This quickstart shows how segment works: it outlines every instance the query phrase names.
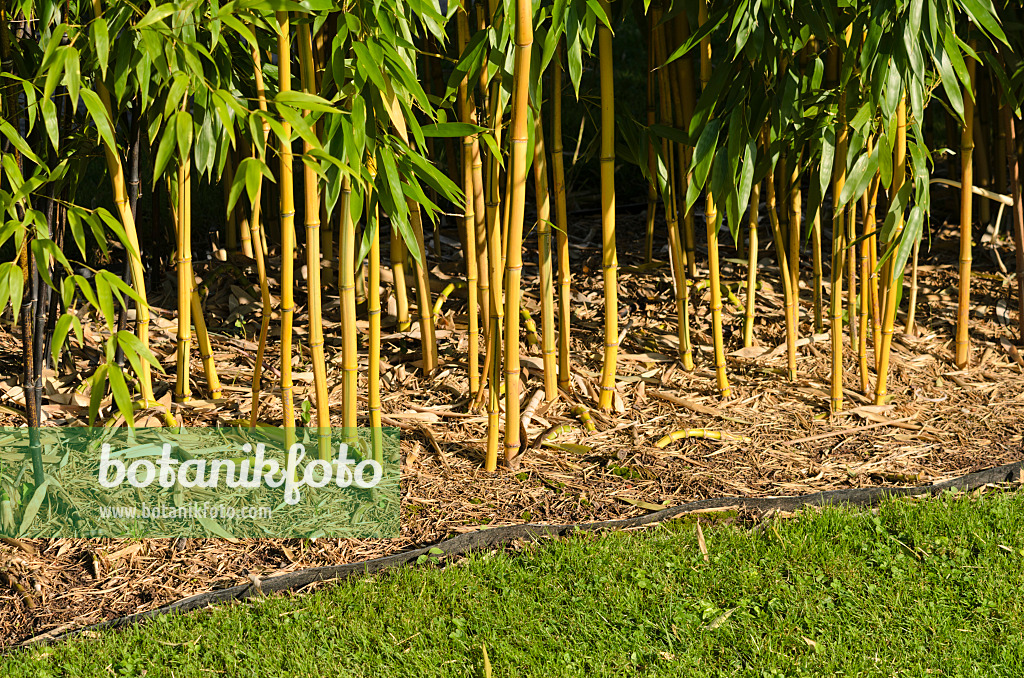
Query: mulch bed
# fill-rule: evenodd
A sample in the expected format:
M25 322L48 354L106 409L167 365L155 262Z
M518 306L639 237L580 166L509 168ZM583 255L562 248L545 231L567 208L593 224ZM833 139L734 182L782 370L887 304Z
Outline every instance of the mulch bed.
M443 367L428 381L416 366L418 339L393 334L385 343L382 388L385 423L402 428L402 534L397 540L226 540L24 539L25 550L0 542L0 646L153 608L183 597L299 569L376 558L486 526L532 523L566 524L637 516L659 507L712 497L797 495L842 488L915 485L948 479L1023 458L1024 362L1010 346L1016 340L1005 308L1015 309L1014 285L981 255L975 256L978 274L972 282L974 354L970 370L958 371L953 363L952 340L956 301L955 246L950 229L940 229L922 260L917 332L894 338L889 387L893 403L879 409L860 393L856 356L846 346L846 413L828 416L830 362L828 336L811 334L809 270L802 271L801 336L796 383L786 382L781 287L767 249L759 273L757 348L742 349L742 310L726 303L724 311L733 399L721 401L714 381L707 290L691 294L691 319L697 369L687 374L675 360L675 318L668 267L643 268L636 234L643 232L643 215L620 215L620 328L624 330L615 410L590 413L598 430L587 434L569 408L577 403L592 407L600 366L602 304L598 224L589 218L575 222L571 235L574 278L574 394L538 411L528 430L531 442L555 425L578 424L555 442L581 445L567 451L536 444L510 469L483 473L485 417L466 413L465 303L454 296L438 324ZM226 399L173 407L178 420L190 426L212 425L247 415L259 311L252 313L255 274L244 263L213 262L197 268L210 290L205 306ZM43 404L53 425L84 425L86 403L68 379L51 381ZM153 351L173 373L176 324L170 287L154 293ZM20 349L16 335L0 332L0 406L22 407L17 377ZM336 296L325 303L329 384L340 384L340 340ZM666 434L687 427L734 433L735 440L686 439L659 449L653 443ZM71 352L79 375L87 374L103 338L95 322L86 329L87 346ZM540 350L524 344L525 404L540 383ZM538 321L536 261L524 270L525 305ZM305 354L298 365L296 402L312 397L311 371ZM455 250L449 246L433 273L439 280L459 274ZM279 391L268 389L259 419L280 422ZM746 271L724 251L723 280L740 281ZM206 390L201 365L193 350L193 392L199 397ZM272 378L279 361L275 339L267 360ZM298 339L305 341L304 308L298 307ZM0 412L0 424L20 425L18 417ZM158 381L169 402L173 376ZM340 387L332 390L332 406L340 405Z

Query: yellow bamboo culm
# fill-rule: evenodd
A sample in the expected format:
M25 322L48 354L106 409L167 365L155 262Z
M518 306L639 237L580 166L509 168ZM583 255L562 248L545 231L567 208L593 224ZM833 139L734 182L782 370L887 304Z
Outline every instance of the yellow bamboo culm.
M308 161L303 163L303 180L305 192L304 212L306 232L306 254L309 330L309 346L312 358L317 419L318 452L321 459L328 459L331 455L331 431L322 317L321 265L320 247L321 243L320 221L321 207L317 173L313 167L312 144L304 139L303 152ZM298 26L299 54L301 69L301 84L304 94L314 94L315 79L310 24L304 22ZM350 293L352 312L351 324L343 324L343 339L347 334L354 340L356 330L354 320L354 282ZM303 117L307 122L311 121L311 111L303 110ZM354 417L350 424L355 427Z
M977 64L974 59L967 57L968 76L972 86L964 88L963 96L964 112L964 123L961 139L961 209L958 305L955 346L955 359L957 367L963 369L970 364L969 327L970 284L972 268L972 237L973 163L975 115L975 106L973 86L976 75ZM971 49L975 49L975 41L970 42Z
M351 212L351 178L346 173L342 177L338 208L341 227L338 243L342 332L342 425L346 439L353 440L357 424L358 400L357 386L358 382L358 334L356 328L356 292L355 287L356 227ZM378 294L376 301L379 307L380 300ZM368 298L373 298L372 288Z
M784 244L784 237L779 220L777 211L776 188L774 170L770 169L765 181L766 192L766 210L768 214L777 255L784 295L787 357L787 376L790 381L796 380L796 297L792 289L792 277L788 275L789 268L788 253ZM761 138L764 153L768 155L770 148L770 129L766 124L762 130Z
M541 113L538 108L534 116L534 159L533 164L537 210L537 232L539 259L539 291L541 306L541 342L545 400L549 403L558 397L556 366L555 331L554 324L554 285L553 276L550 196L548 190L546 153Z
M212 401L222 398L222 390L213 356L212 346L203 313L202 303L198 291L193 289L190 296L192 319L195 325L196 336L208 389L208 396Z
M436 370L438 366L438 354L433 320L429 272L425 261L426 251L422 220L422 215L419 203L414 201L410 197L407 202L409 208L411 229L420 253L424 261L413 261L417 282L417 300L421 338L422 362L424 374L428 375Z
M379 207L368 189L366 199L367 218L370 237L367 314L369 323L368 362L368 402L374 459L383 463L381 403L380 388L381 320L380 269L380 238ZM370 157L367 161L367 168L371 176L370 187L376 175L376 165Z
M280 122L283 129L279 150L279 180L281 247L281 312L282 318L280 343L281 351L281 386L283 413L283 425L286 431L286 447L290 447L294 439L295 413L292 374L292 347L294 300L293 296L295 235L294 219L295 215L293 179L293 156L290 143L291 125L283 116ZM289 18L287 12L276 11L278 49L279 91L284 92L291 91L291 51Z
M881 353L878 363L875 396L875 405L881 405L886 403L888 369L897 308L897 272L891 257L885 267L885 281L884 306L882 310ZM892 195L896 194L904 184L906 171L906 99L904 94L900 99L897 109L897 140L894 151ZM894 243L903 229L903 218L901 213L896 216L896 225L892 239Z
M605 346L600 385L599 408L606 411L612 408L615 389L616 366L619 340L618 331L617 270L615 196L614 172L615 166L615 131L612 39L610 29L600 22L597 30L600 68L601 134L600 164L602 207L602 258L604 293L604 342ZM606 16L610 16L609 0L598 0Z
M411 325L408 302L408 285L406 277L406 261L407 257L405 244L396 226L392 224L390 231L390 256L394 285L394 289L397 312L397 329L401 332L407 331Z
M104 151L108 172L113 188L115 205L127 239L129 262L133 286L141 301L136 306L136 334L143 348L149 350L149 322L150 316L141 257L141 251L134 218L129 205L123 166L116 149L104 143ZM155 404L150 363L142 359L139 377L142 404L147 407ZM96 90L103 106L110 125L114 126L109 90L100 79L96 84ZM98 18L102 16L102 0L92 0L94 15Z
M179 162L177 173L177 203L174 216L177 230L177 247L178 319L177 350L177 375L174 398L177 402L186 403L191 400L190 375L191 320L190 315L191 306L190 297L194 282L191 264L191 245L188 203L191 159L185 158Z
M480 289L478 277L487 278L478 269L480 258L477 252L478 234L475 206L476 193L474 183L474 136L467 136L462 138L462 166L464 201L464 213L463 220L465 236L465 255L469 321L468 334L469 350L468 361L469 383L469 398L474 398L480 389L479 366L479 297ZM472 124L471 104L469 98L468 75L459 83L457 97L459 120ZM464 51L469 41L468 16L463 6L457 12L457 30L460 51Z
M830 299L831 373L830 410L834 413L843 410L843 298L842 294L846 243L846 205L838 205L846 180L846 159L848 151L848 130L846 114L847 89L840 82L839 107L836 135L836 149L832 183L833 206L832 240L832 257ZM848 27L846 36L840 47L844 47L849 44L853 29ZM837 69L842 67L840 53L834 62Z
M506 422L504 440L505 461L510 464L521 452L520 428L517 424L520 420L520 291L522 263L522 240L525 210L528 153L529 81L531 54L533 41L532 4L529 0L516 0L515 55L513 77L511 132L512 149L509 175L512 187L509 199L509 217L506 228L507 238L505 310L505 397Z
M676 174L686 174L686 151L663 138L662 152L668 167L668 176L662 196L664 205L669 247L670 263L673 279L676 303L677 335L679 342L678 352L685 370L692 371L694 367L689 330L688 287L687 269L690 263L684 252L683 236L680 231L676 190ZM659 111L663 124L672 124L672 107L675 100L677 114L685 108L680 102L679 85L676 78L670 78L668 69L658 69ZM662 8L660 3L651 6L652 19L655 26L655 60L659 63L664 63L668 56L667 47L666 27L661 22ZM676 117L680 124L685 124L682 118ZM679 157L678 165L674 161L675 156ZM685 69L689 69L688 58Z
M269 289L265 256L267 251L265 239L262 235L262 197L263 177L261 172L252 202L250 224L260 286L262 307L261 312L261 326L253 376L250 417L250 427L255 427L258 421L263 364L272 312L272 300ZM255 81L259 109L266 114L268 110L260 56L258 47L254 45L250 50L255 66ZM263 143L266 144L270 129L269 121L264 120ZM251 151L251 157L255 159L257 155L255 143ZM260 153L262 161L265 150Z
M673 72L671 89L676 117L676 124L685 130L689 129L697 101L696 81L694 77L691 57L687 54L673 62L670 67ZM696 276L694 211L692 206L683 215L681 232L683 245L685 249L686 267L684 275L692 279ZM680 158L677 174L678 190L677 197L685 197L692 171L691 162L694 148L680 145L677 148ZM690 32L687 12L677 13L670 26L666 26L666 31L674 36L674 44L681 45L690 39ZM693 370L692 366L685 369Z
M567 392L570 388L571 371L570 362L570 331L571 325L570 312L570 278L568 236L567 232L568 224L562 136L562 67L563 47L560 40L553 60L551 105L552 127L552 176L555 199L555 236L558 255L558 387Z
M757 268L759 203L760 197L760 182L755 182L752 187L748 217L748 233L749 231L747 281L743 333L744 348L753 346L753 331L755 316L755 303Z
M723 398L729 398L732 394L726 370L722 322L722 308L718 245L719 216L710 189L707 189L705 215L708 250L711 293L712 326L717 384ZM710 35L701 40L701 65L700 76L703 90L706 89L711 77L711 50ZM699 9L699 23L702 27L708 20L707 0L700 0Z
M653 143L648 139L647 144L647 164L649 176L646 221L645 254L645 262L649 264L653 261L653 252L654 230L658 192L657 183L657 154ZM652 127L656 122L656 106L655 95L656 69L658 65L654 41L655 25L654 12L649 12L646 21L645 29L647 37L648 72L646 78L646 119L648 127Z

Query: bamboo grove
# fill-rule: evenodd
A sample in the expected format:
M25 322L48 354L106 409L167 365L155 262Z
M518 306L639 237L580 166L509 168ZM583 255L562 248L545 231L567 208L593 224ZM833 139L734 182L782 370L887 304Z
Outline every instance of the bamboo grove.
M193 262L193 194L211 186L224 197L218 245L255 262L261 309L247 425L257 425L272 387L280 393L283 427L292 437L304 405L295 402L294 364L309 364L314 377L309 422L323 436L330 424L381 426L382 285L389 285L397 330L418 339L422 372L426 380L440 368L435 314L455 288L464 295L467 319L465 408L487 414L486 471L521 455L524 390L520 355L526 335L537 336L543 363L538 397L551 402L572 391L572 281L565 159L563 105L593 106L599 174L603 287L603 366L593 406L612 408L619 340L615 181L623 165L634 165L648 183L646 259L666 241L674 293L679 365L689 371L705 363L690 332L697 289L709 289L713 347L708 361L722 398L731 397L723 319L722 252L736 246L746 261L742 345L754 343L762 253L773 259L783 285L788 380L797 379L796 354L801 331L831 333L831 412L844 408L843 373L855 369L861 393L885 403L893 333L914 327L919 246L928 238L933 183L960 189L959 297L955 347L957 367L969 366L972 244L978 222L991 221L991 199L1009 201L1019 271L1024 271L1024 232L1019 177L1021 99L1024 94L1022 11L1009 0L674 0L521 0L460 5L423 0L249 0L154 3L0 0L0 208L0 304L22 337L27 424L40 426L43 369L60 368L69 343L84 344L78 307L89 306L106 329L104 353L86 380L93 422L107 393L130 425L138 412L156 408L170 425L175 419L154 397L162 382L182 404L192 399L192 349L197 349L209 399L222 395ZM176 373L166 373L149 347L148 290L157 284L161 227L169 230L177 296ZM641 35L647 76L645 115L632 116L615 108L616 37L629 26ZM341 329L341 407L330 409L323 323L325 298L337 295ZM465 277L436 296L429 263L441 244L436 231L454 223ZM523 257L538 261L540 329L521 307ZM578 100L585 70L597 74L598 101ZM308 326L297 334L294 315L300 302L308 308ZM1018 276L1018 314L1024 331L1024 277ZM365 355L368 393L359 394L360 355ZM271 385L268 357L275 344L281 356ZM161 200L168 203L173 224L158 224ZM386 234L391 260L380 260ZM932 179L941 163L949 177Z

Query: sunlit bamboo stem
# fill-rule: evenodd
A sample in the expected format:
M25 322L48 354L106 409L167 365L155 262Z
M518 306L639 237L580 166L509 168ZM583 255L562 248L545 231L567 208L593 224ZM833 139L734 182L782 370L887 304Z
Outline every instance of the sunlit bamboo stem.
M777 212L776 189L774 170L770 170L764 184L767 190L766 203L766 210L768 214L778 261L784 296L787 357L787 376L790 381L796 380L796 299L792 289L792 279L787 273L789 269L788 254ZM770 155L770 131L767 125L762 130L762 144L766 155Z
M712 329L715 357L716 378L717 384L723 398L729 398L732 394L727 375L722 324L722 308L718 245L719 216L710 188L706 195L705 219L707 236L711 293ZM700 76L703 90L706 90L711 77L711 44L709 36L701 40L701 65ZM708 19L707 0L700 0L699 9L699 22L702 27Z
M505 311L505 397L506 424L505 429L505 463L511 463L521 452L520 429L518 425L520 418L520 282L522 266L522 240L525 208L528 152L529 76L533 40L532 7L530 0L517 0L515 20L515 55L513 77L511 132L512 149L510 172L512 187L509 199L510 212L506 230L507 236Z
M294 288L295 212L293 186L293 157L290 140L292 126L283 117L280 123L283 129L279 150L279 185L281 244L281 306L282 318L280 343L281 351L281 383L283 414L283 425L286 430L286 446L290 447L294 438L295 416L292 374L292 349L294 302ZM288 12L276 11L278 54L279 92L291 91L291 42Z
M305 198L304 210L306 233L306 257L308 292L309 343L313 367L318 433L318 450L321 460L331 456L329 397L327 384L322 317L321 263L320 248L321 242L320 223L321 207L317 173L313 167L313 145L308 141L303 141L303 152L307 160L303 163ZM315 83L311 30L308 23L301 23L298 28L299 50L302 90L312 96ZM343 343L348 340L351 355L355 355L355 311L352 255L340 264L349 266L347 282L353 283L347 295L342 294L342 302L348 301L348 314L343 311ZM355 427L354 404L345 403L345 410L351 410L351 420L344 428ZM310 111L303 111L303 117L308 123L312 120ZM354 225L351 236L354 244Z
M538 218L537 225L537 232L539 259L539 291L541 307L541 343L544 377L545 401L552 401L558 397L557 383L554 315L554 292L552 254L551 215L550 198L548 188L546 155L541 110L535 110L534 121L534 156L533 165Z
M748 217L748 228L749 240L747 253L748 257L747 281L743 333L744 348L753 346L753 332L755 316L755 304L757 269L758 241L758 226L760 191L760 182L755 182L752 187Z
M676 174L686 172L686 152L663 138L662 143L662 153L668 168L668 177L662 194L668 236L670 260L676 303L677 333L679 347L678 351L685 370L692 371L694 367L689 329L688 287L687 268L689 262L684 253L683 237L680 231ZM675 78L671 78L668 69L662 68L658 70L659 102L660 116L663 124L671 124L673 120L672 104L681 100L679 81ZM667 29L661 22L662 8L660 4L652 5L651 10L654 25L655 61L662 64L667 58ZM677 114L685 108L679 102L676 107ZM678 164L673 160L677 155L680 159ZM690 79L692 87L692 72Z
M380 231L379 206L368 189L365 203L368 216L367 225L370 239L367 312L369 323L368 354L368 406L375 459L379 462L383 461L381 429L382 423L380 387L381 321L380 266ZM376 174L376 167L372 157L367 160L367 167L371 175L370 187Z
M1024 273L1024 215L1024 206L1022 202L1021 185L1019 161L1017 150L1015 122L1009 106L1003 105L1000 110L1003 127L1005 131L1006 155L1008 163L1009 179L1009 187L1013 197L1012 220L1012 230L1015 242L1018 298L1018 341L1024 345Z
M474 160L474 138L470 136L462 137L462 172L464 199L464 233L466 274L469 322L468 333L468 347L469 397L474 397L480 389L479 372L479 334L478 267L480 259L476 251L478 234L475 213ZM463 122L472 123L471 108L469 97L468 76L459 83L457 95L458 99L459 117ZM469 39L468 17L465 8L460 8L457 13L457 26L460 51L464 51Z
M681 129L688 129L693 116L697 100L696 80L693 71L692 59L689 53L673 62L672 67L673 97L675 102L676 120ZM685 276L691 279L696 278L694 214L692 206L682 217L681 235L686 258ZM681 160L677 174L677 199L685 199L687 185L692 168L690 166L693 149L688 147L679 147ZM687 12L678 12L671 24L675 45L684 44L690 37L690 33Z
M560 41L552 65L551 123L552 127L551 141L552 145L552 176L555 200L555 234L558 257L558 387L568 392L571 378L570 355L571 302L568 236L567 232L568 222L562 136L562 67L563 49Z
M974 126L975 101L973 84L976 76L977 63L974 59L967 57L966 61L971 85L964 87L963 95L964 113L964 124L961 139L961 209L958 306L955 345L955 359L957 367L962 369L970 363L969 322L970 286L972 267L972 225ZM976 44L971 40L972 50Z
M175 398L177 402L185 403L191 401L190 374L191 321L190 315L191 307L190 297L194 282L191 272L191 225L188 221L188 187L191 175L191 158L182 158L179 163L177 174L177 203L175 211L175 218L177 233L178 330L177 339L177 376L175 390Z
M615 390L616 365L618 353L617 253L616 248L614 171L615 167L615 131L612 39L610 28L600 22L597 33L599 54L601 109L601 144L600 159L602 210L602 238L604 297L604 354L600 386L599 407L606 410L612 407ZM610 17L609 0L598 0L606 15Z
M123 166L116 149L104 143L104 151L107 167L114 193L114 200L118 215L126 235L132 280L133 285L141 303L136 303L136 333L143 348L149 350L149 309L145 287L144 271L141 259L141 250L135 223L129 204ZM142 403L147 406L155 401L152 384L151 367L148 361L142 359L139 377ZM96 91L99 96L109 123L114 124L109 91L102 80L97 80ZM102 7L101 0L92 0L92 8L96 17L102 16Z
M835 156L838 160L834 163L832 183L833 206L831 287L830 291L831 378L830 408L833 413L841 411L843 406L843 299L842 295L844 267L846 252L846 206L838 204L846 181L846 164L842 159L847 158L848 144L848 130L846 114L847 93L845 84L840 83L839 112L836 127L836 151ZM839 49L848 45L852 28L848 28L846 39L840 44ZM842 54L836 60L836 67L841 68Z
M884 306L882 310L882 322L880 354L878 361L875 400L876 405L885 404L887 393L887 385L888 369L897 308L897 278L898 272L893 264L893 259L891 256L885 267L886 291L882 296L884 300ZM897 141L894 153L892 194L896 195L904 183L906 172L906 102L904 94L900 99L897 110ZM896 242L903 227L903 216L899 213L896 217L896 227L891 241Z
M269 289L265 257L267 250L262 230L262 201L263 177L261 172L252 202L252 209L250 217L250 224L260 286L262 307L261 312L261 326L258 346L253 375L250 417L250 427L255 427L258 420L263 363L266 351L267 339L272 312L272 301ZM255 81L259 109L266 114L268 110L260 56L258 47L254 45L250 48L255 67ZM270 131L269 121L264 120L263 143L265 145ZM257 158L256 145L254 143L250 157ZM265 156L265 150L259 154ZM260 149L266 149L261 144Z

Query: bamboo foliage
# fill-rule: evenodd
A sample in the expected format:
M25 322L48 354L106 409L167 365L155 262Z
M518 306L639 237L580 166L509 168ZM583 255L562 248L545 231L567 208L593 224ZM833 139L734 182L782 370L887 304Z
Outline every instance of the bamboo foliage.
M914 3L752 3L741 0L638 6L635 14L616 3L496 2L440 8L385 0L322 5L253 2L132 5L73 0L48 17L27 0L5 0L0 32L5 69L0 74L0 199L12 261L0 262L0 308L10 304L24 327L28 420L38 425L43 335L52 334L56 357L82 330L75 304L99 305L114 357L122 350L133 370L110 358L90 376L95 418L107 391L130 424L132 404L154 404L143 261L160 263L160 231L134 215L122 156L125 131L131 136L129 158L148 158L142 174L149 186L173 185L174 250L179 314L176 399L187 400L193 326L212 398L220 390L191 260L191 189L226 196L228 221L215 244L254 257L262 305L248 422L258 424L266 368L276 357L272 284L280 284L281 424L295 428L294 365L306 355L292 344L307 325L318 429L330 425L328 398L335 376L341 381L343 426L357 425L361 359L368 359L370 423L381 425L381 296L394 298L396 330L405 333L418 313L421 375L426 385L442 364L465 378L467 410L487 406L486 470L517 461L522 452L520 393L541 383L520 371L523 261L534 261L524 226L531 166L535 199L544 397L552 401L560 390L605 409L615 406L619 332L615 168L634 162L647 182L644 259L657 259L652 244L665 224L681 367L696 368L690 333L689 288L693 275L707 265L715 383L728 398L727 351L757 344L758 280L775 274L758 271L758 221L766 208L784 295L787 377L797 379L802 243L810 243L808 326L823 330L823 276L830 276L831 411L842 409L844 342L856 351L861 391L871 389L868 349L874 350L875 400L885 402L896 317L907 310L906 331L928 321L916 306L917 261L929 200L930 144L923 129L925 114L948 109L961 132L960 290L956 331L956 364L968 366L973 183L1014 182L1017 133L1011 122L1021 102L1018 9L1008 4L934 0L923 20ZM598 392L581 394L571 373L570 219L563 143L563 83L577 95L569 116L598 117L598 138L580 138L583 161L600 165L604 352ZM465 277L465 311L455 311L457 333L469 343L465 369L433 322L432 273L443 250L425 248L424 231L446 205L458 205ZM614 85L619 26L635 19L647 37L646 111L616 104ZM742 338L730 335L722 279L729 270L719 239L725 225L738 245L747 239ZM322 314L331 292L321 290L321 267L333 267L335 223L342 367L335 375L326 361ZM78 193L101 145L113 214ZM104 269L89 248L121 241L132 283ZM76 273L59 239L61 209L92 278ZM381 289L380 237L391 235L389 289ZM129 300L139 309L134 336L105 316L125 316ZM831 262L822 261L822 220L831 207ZM47 289L57 292L70 311L45 318ZM295 289L295 254L302 246L308 285ZM363 295L369 327L365 354L359 334ZM991 135L994 95L1000 98L1000 130ZM1014 237L1024 240L1015 186ZM12 15L34 25L31 31L7 28ZM700 203L706 232L694 237ZM304 192L296 199L294 177L301 170ZM598 104L581 86L600 90Z

